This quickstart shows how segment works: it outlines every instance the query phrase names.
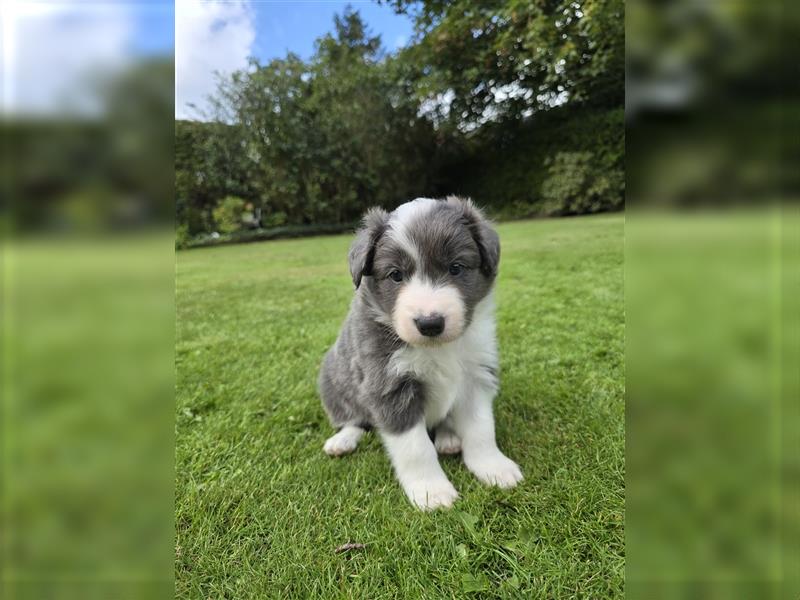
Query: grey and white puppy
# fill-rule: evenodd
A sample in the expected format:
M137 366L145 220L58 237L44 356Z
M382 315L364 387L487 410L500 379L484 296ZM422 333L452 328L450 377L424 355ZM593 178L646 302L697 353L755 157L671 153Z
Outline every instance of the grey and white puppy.
M390 213L376 207L367 212L350 249L349 264L356 292L339 337L324 359L318 383L323 404L337 433L325 442L324 451L334 457L352 452L367 428L374 428L381 437L403 489L413 503L424 510L451 506L459 495L438 463L437 453L450 454L461 452L467 468L484 483L509 488L523 479L519 466L507 457L496 446L492 403L498 388L498 359L495 329L493 290L500 254L499 237L484 216L469 200L452 197L442 200L421 198L402 205Z

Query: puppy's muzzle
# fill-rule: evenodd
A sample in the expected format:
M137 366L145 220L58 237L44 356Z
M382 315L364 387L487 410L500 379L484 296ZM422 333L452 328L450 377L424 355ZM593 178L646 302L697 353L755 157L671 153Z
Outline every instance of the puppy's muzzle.
M441 334L445 328L445 320L444 316L435 313L427 316L415 318L414 322L418 330L423 336L430 337L435 337Z

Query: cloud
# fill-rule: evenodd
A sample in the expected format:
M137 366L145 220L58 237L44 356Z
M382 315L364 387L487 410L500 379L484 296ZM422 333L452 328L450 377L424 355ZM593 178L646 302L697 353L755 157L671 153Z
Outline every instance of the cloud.
M255 40L255 29L253 13L248 3L239 1L231 2L211 2L207 0L177 0L175 18L175 71L176 85L175 108L176 118L202 118L202 111L208 109L208 96L216 90L217 74L224 76L248 66L247 60L252 54L252 47ZM196 105L199 111L191 108L190 104Z
M102 111L103 104L98 92L99 83L127 67L131 61L130 47L136 33L134 17L125 5L82 4L73 2L51 2L35 3L16 0L4 0L0 5L2 16L2 84L2 106L4 114L33 116L76 115L94 116Z

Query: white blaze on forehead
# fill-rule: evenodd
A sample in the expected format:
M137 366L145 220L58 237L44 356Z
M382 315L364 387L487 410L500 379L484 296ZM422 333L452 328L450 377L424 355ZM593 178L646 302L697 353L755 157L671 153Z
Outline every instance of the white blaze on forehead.
M423 343L432 339L422 335L417 328L414 319L435 314L443 316L445 320L445 329L435 340L443 342L450 341L458 337L463 331L465 323L465 306L459 290L452 285L435 286L416 275L405 285L398 295L393 312L393 325L400 338L410 344Z
M405 203L395 209L391 214L392 220L396 219L400 222L408 223L417 216L431 210L437 201L430 198L419 198Z
M402 247L414 260L418 265L420 262L420 256L417 248L411 239L408 232L410 224L422 217L433 209L437 201L429 198L417 198L398 207L391 213L387 235Z

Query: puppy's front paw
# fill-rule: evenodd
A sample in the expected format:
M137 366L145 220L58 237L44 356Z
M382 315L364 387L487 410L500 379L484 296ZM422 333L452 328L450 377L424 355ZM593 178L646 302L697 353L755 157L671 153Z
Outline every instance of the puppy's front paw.
M438 508L450 508L459 496L458 493L451 483L445 478L437 478L433 479L424 479L413 481L404 487L406 493L412 503L422 510L426 511Z
M502 488L513 488L523 479L523 475L518 465L500 452L498 452L465 461L468 468L480 481L488 485L493 485Z

